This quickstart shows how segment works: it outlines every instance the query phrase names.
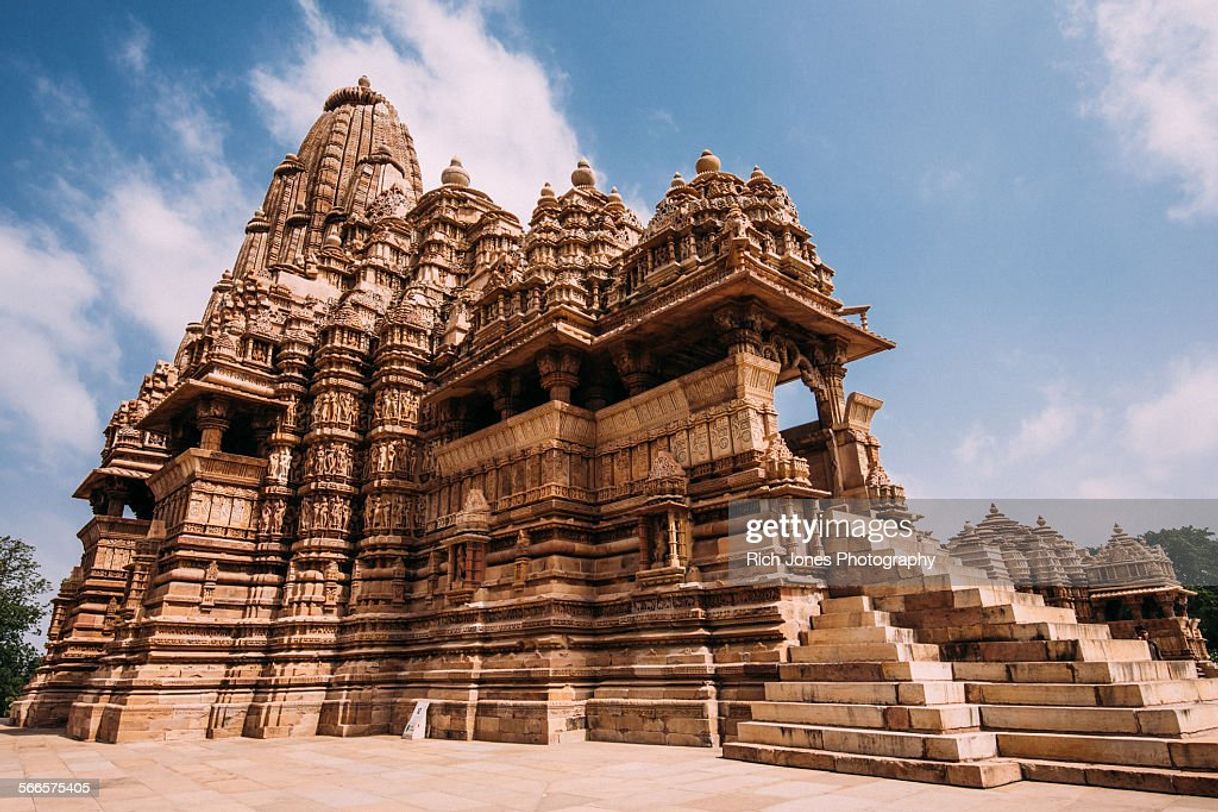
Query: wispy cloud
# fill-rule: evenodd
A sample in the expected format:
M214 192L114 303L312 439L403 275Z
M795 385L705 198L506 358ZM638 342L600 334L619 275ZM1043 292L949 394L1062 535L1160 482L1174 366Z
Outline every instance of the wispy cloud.
M364 73L394 104L414 136L427 188L438 185L438 174L454 153L460 155L475 187L487 192L500 204L527 221L544 181L563 189L579 155L576 132L562 111L553 72L530 54L511 50L489 31L482 4L469 3L453 6L427 0L412 0L402 3L373 0L371 10L375 26L349 35L339 32L316 2L302 0L307 34L287 60L259 66L251 76L257 97L266 110L267 125L285 142L295 144L318 114L324 97L336 87L351 84Z
M0 428L17 447L35 456L57 456L56 450L78 453L96 445L100 428L96 403L89 390L84 369L112 364L117 351L109 327L94 314L100 287L77 255L63 247L54 233L45 227L18 222L7 216L0 218L0 284L5 292L0 302L0 396Z
M111 55L131 81L140 83L139 106L131 112L148 121L146 153L137 150L107 128L89 97L72 78L36 77L34 97L47 126L44 147L57 155L47 166L62 168L48 177L44 206L0 217L0 278L7 293L0 302L0 331L6 336L0 351L0 431L11 448L43 461L96 449L103 420L114 403L99 403L94 393L114 388L123 342L146 342L149 334L162 354L172 353L187 321L198 318L210 286L234 256L241 234L240 226L253 203L224 161L223 128L207 110L198 85L157 68L150 56L154 44L146 28L134 22L132 33Z
M1067 498L1212 497L1211 470L1218 461L1218 429L1211 418L1218 413L1218 352L1199 350L1171 361L1161 376L1143 379L1133 396L1118 383L1104 389L1079 390L1062 383L1042 388L1029 414L1009 425L978 420L961 436L952 453L955 469L926 476L925 482L934 492L912 494L919 496L1053 497Z
M1063 29L1067 35L1086 38L1097 46L1101 62L1099 81L1087 108L1107 121L1121 141L1131 167L1150 178L1175 180L1184 198L1168 212L1173 217L1184 219L1218 214L1218 5L1208 0L1179 0L1172 2L1105 0L1096 4L1071 4Z

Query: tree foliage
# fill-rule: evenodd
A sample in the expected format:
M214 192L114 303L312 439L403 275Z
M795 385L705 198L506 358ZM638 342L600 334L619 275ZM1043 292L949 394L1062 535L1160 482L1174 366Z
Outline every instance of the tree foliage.
M1207 642L1211 655L1218 654L1218 540L1211 529L1187 526L1144 533L1144 540L1149 544L1162 546L1172 562L1178 579L1184 585L1198 593L1189 600L1189 615L1200 620L1200 629Z
M0 536L0 715L7 714L9 704L20 692L33 673L40 660L37 649L28 642L28 634L37 631L46 609L41 596L51 588L49 582L41 576L32 546L19 539L8 536Z
M1218 540L1211 529L1186 526L1148 532L1143 535L1148 544L1162 546L1173 563L1178 579L1188 587L1203 586L1218 587Z

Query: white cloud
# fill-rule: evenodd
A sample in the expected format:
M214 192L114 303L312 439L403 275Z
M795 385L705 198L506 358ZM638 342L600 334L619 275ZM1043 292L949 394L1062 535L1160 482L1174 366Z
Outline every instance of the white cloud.
M1158 467L1168 468L1178 461L1214 455L1218 452L1218 356L1181 358L1170 366L1170 378L1160 393L1143 402L1131 404L1124 415L1125 430L1122 435L1126 447Z
M1178 0L1171 2L1104 0L1092 6L1076 5L1064 28L1067 35L1092 37L1103 59L1101 85L1091 107L1111 125L1121 139L1131 165L1148 176L1174 179L1180 186L1185 199L1169 211L1173 217L1184 218L1218 214L1218 5L1208 0Z
M1040 404L1032 413L1007 427L977 423L964 433L953 451L954 469L933 471L933 460L927 461L926 483L937 494L955 496L1085 498L1212 498L1212 471L1218 464L1218 426L1212 418L1218 414L1218 352L1199 351L1168 363L1162 379L1142 379L1134 397L1117 384L1107 390L1076 391L1059 384L1042 389Z
M1038 459L1061 451L1078 433L1081 423L1091 410L1077 401L1070 398L1062 386L1051 386L1043 390L1045 404L1039 411L1020 420L1018 430L1011 442L1008 454L1011 460Z
M429 0L414 0L402 3L374 0L370 6L375 27L350 35L341 34L313 1L302 1L308 37L298 45L289 61L261 66L251 74L255 95L267 109L267 124L292 150L321 111L321 102L334 88L351 84L363 73L395 106L414 137L427 189L438 185L438 175L453 154L460 155L474 186L490 194L498 203L527 221L544 181L565 189L579 154L576 132L561 111L555 79L537 59L526 53L511 50L489 32L482 6L474 3L452 6Z
M82 376L82 366L112 367L116 351L107 327L91 314L100 289L78 257L61 246L54 234L41 227L0 220L0 284L4 291L0 308L0 408L7 431L14 441L43 456L62 446L73 452L95 447L99 441L100 423L96 404Z
M135 21L129 36L115 55L115 59L122 65L139 73L143 73L147 69L149 58L149 50L151 43L151 36L147 27Z
M56 179L57 216L73 227L82 239L80 258L104 289L111 303L128 318L151 332L162 355L174 352L186 323L200 317L210 288L237 254L244 221L254 206L252 195L242 188L223 156L225 129L205 108L198 84L172 77L148 62L149 37L146 29L139 27L115 58L132 69L141 89L140 103L129 112L146 120L155 150L148 157L132 152L107 132L82 94L58 87L40 95L47 120L73 116L79 128L91 134L89 146L69 162L73 173Z
M113 56L139 80L143 108L131 112L148 120L152 157L141 156L107 130L87 96L71 82L38 77L35 97L47 122L68 123L81 144L48 142L65 174L50 177L45 205L24 216L7 215L0 219L0 279L6 294L0 301L0 429L12 446L38 458L56 459L55 451L80 453L97 449L102 423L113 403L98 403L93 393L116 383L121 341L139 340L139 335L116 329L119 322L143 327L152 334L159 355L173 353L185 324L201 314L209 288L233 259L241 237L241 225L252 205L224 161L223 130L206 111L197 89L154 68L147 59L151 41L145 28L139 27ZM122 395L134 395L134 382L127 382Z

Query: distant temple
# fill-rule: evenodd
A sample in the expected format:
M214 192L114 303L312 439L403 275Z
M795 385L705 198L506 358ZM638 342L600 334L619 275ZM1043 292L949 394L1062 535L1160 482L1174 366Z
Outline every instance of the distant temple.
M1196 594L1179 583L1172 563L1164 550L1129 535L1117 524L1108 542L1096 549L1081 548L1049 526L1044 517L1038 517L1035 528L1024 525L1006 516L993 504L978 525L968 523L944 546L961 562L981 570L997 581L1010 581L1019 589L1043 595L1048 605L1071 608L1081 620L1106 623L1116 638L1134 638L1138 626L1145 627L1166 658L1188 658L1208 662L1207 646L1196 619L1188 617L1188 598Z
M426 189L407 127L364 78L331 94L297 153L284 157L249 224L232 270L222 273L198 322L189 323L172 363L160 362L108 423L100 461L75 492L95 513L78 534L83 555L54 600L46 660L11 711L19 726L65 725L70 737L102 741L400 733L417 709L431 737L545 743L584 739L721 747L728 758L988 788L1025 778L1114 785L1132 763L1143 787L1218 794L1214 743L1182 738L1218 728L1218 681L1198 679L1193 662L1156 662L1144 641L1112 639L1109 629L986 575L1000 566L1016 580L1043 575L1063 590L1084 589L1079 574L1120 565L1117 549L1092 571L1068 542L1043 535L1049 548L960 542L961 564L932 539L893 540L892 552L942 562L931 571L870 568L856 579L750 580L733 576L741 551L732 508L768 502L807 516L865 499L866 520L904 509L904 490L886 475L870 424L882 401L844 389L847 365L895 346L869 327L867 306L846 306L787 192L757 167L741 178L704 151L688 180L677 174L646 225L580 160L565 190L543 185L527 228L480 190L457 159ZM801 426L779 432L774 387L800 380L816 402ZM819 540L824 553L875 553L869 538L841 534Z

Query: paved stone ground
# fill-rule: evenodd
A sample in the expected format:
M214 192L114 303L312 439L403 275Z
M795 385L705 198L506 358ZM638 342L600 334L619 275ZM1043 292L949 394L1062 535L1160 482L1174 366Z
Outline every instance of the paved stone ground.
M346 738L323 737L271 740L233 739L112 745L73 741L54 732L0 728L0 777L101 778L103 786L97 799L0 799L2 810L150 810L189 809L195 812L236 809L291 810L338 808L470 812L509 810L588 812L592 810L699 810L703 812L814 810L984 810L988 812L1047 812L1051 810L1218 809L1218 800L1028 782L985 791L759 765L720 759L709 749L598 743L540 746L431 740L408 742L389 736Z

